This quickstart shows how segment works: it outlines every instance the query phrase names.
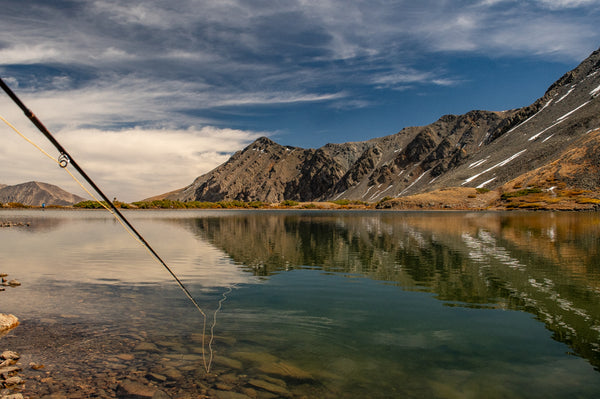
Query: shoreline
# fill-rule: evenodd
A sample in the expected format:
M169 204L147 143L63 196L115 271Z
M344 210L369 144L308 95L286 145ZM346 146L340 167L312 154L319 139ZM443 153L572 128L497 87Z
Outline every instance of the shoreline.
M289 200L273 203L254 201L247 202L235 200L211 202L166 200L140 201L130 203L115 201L114 205L121 210L289 210L363 210L414 211L508 211L523 210L546 211L600 211L600 192L585 190L552 187L547 189L532 187L523 188L515 186L510 190L493 190L457 187L441 189L426 193L394 198L386 197L376 202L344 199L332 201L312 201L304 202ZM102 204L88 200L77 204L65 206L55 205L42 206L26 205L19 203L0 204L0 209L66 210L106 210Z

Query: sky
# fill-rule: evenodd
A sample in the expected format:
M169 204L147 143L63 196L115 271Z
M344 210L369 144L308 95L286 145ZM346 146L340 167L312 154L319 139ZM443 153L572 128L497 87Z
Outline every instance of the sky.
M600 46L600 0L368 0L0 0L0 76L38 117L110 198L131 202L190 185L194 179L226 161L234 153L264 135L281 144L315 149L331 142L361 141L396 133L405 127L426 125L446 114L462 114L474 109L498 111L529 105L541 96L550 85ZM16 184L33 180L56 184L76 194L88 197L64 171L2 123L0 154L0 184ZM0 93L0 115L53 156L58 154L5 94Z

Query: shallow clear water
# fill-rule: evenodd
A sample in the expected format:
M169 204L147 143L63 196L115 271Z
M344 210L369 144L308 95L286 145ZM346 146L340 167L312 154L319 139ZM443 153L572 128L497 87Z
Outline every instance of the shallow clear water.
M257 378L285 381L288 397L437 397L442 398L489 397L591 397L600 395L600 215L595 213L463 213L276 211L135 211L126 214L184 282L207 316L208 334L218 308L211 374L237 377L230 389L243 393L245 380ZM173 362L187 380L203 380L209 349L205 340L205 360L201 359L203 319L160 265L106 213L94 211L10 211L0 211L0 220L29 222L29 227L0 228L0 269L23 284L0 293L0 312L16 314L23 324L0 340L3 346L27 336L30 346L20 350L49 363L56 378L76 371L68 367L84 344L107 341L115 348L124 342L144 341L157 344L158 353L146 358L136 351L135 373L152 369L159 358ZM57 332L74 331L69 340L38 344L31 342L38 331ZM223 387L207 382L203 385L217 398ZM180 381L179 392L193 388ZM254 386L259 396L266 392Z

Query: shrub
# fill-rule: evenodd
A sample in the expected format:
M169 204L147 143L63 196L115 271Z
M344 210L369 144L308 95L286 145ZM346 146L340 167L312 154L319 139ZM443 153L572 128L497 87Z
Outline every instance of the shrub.
M230 201L220 201L216 203L218 207L227 209L230 208L245 208L247 207L246 203L238 200L234 200Z
M8 202L7 205L10 208L29 208L29 206L27 205L25 205L19 202Z
M166 199L161 200L145 201L134 202L133 204L141 209L150 209L148 208L157 209L181 209L186 208L185 202L177 201Z
M486 193L490 191L490 189L485 188L481 187L483 188L477 188L476 190L478 194L482 194Z
M101 204L96 201L91 200L87 200L74 204L73 207L87 209L99 209L104 207ZM106 206L108 206L108 205L105 201L101 202Z
M594 198L578 198L576 201L576 203L581 204L600 204L600 199Z
M266 206L267 204L261 201L252 201L248 203L247 206L251 208L262 208Z
M330 201L333 203L340 206L345 206L350 204L350 200L348 199L339 199L341 200Z
M189 201L185 203L185 207L192 209L212 209L220 207L215 203L213 202L190 201Z
M131 207L131 205L127 203L118 201L114 201L113 203L115 206L115 207L123 209L130 209Z
M539 188L533 187L534 188L529 188L520 190L513 192L504 193L500 196L502 200L508 200L506 199L524 196L535 193L540 193L543 191Z
M341 200L329 201L332 203L340 206L357 205L368 205L368 203L363 201L358 200L340 199ZM391 200L391 197L387 197L385 198L390 198Z
M281 207L282 206L290 207L299 205L299 202L292 200L285 200L280 203Z

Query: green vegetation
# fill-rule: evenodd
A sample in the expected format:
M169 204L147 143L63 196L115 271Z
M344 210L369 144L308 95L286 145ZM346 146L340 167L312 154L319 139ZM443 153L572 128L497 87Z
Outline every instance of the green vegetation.
M357 205L368 205L368 203L363 201L358 200L340 199L341 200L329 201L332 203L340 206Z
M4 206L11 208L29 208L30 206L22 204L23 203L17 202L9 202Z
M581 204L600 204L600 199L594 198L578 198L576 201L576 203Z
M162 200L146 201L133 202L132 204L137 207L141 209L183 209L188 208L184 202L165 199Z
M545 205L540 203L510 203L505 206L509 209L531 209L533 210L538 209L545 209Z
M488 193L490 190L491 189L483 188L476 188L477 193L480 194Z
M90 200L86 200L73 205L73 207L85 209L102 209L104 208L101 204L96 201ZM104 201L103 200L103 204L108 207L108 204Z
M143 201L134 202L133 205L140 209L219 209L242 208L261 208L266 207L269 205L261 201L257 201L245 202L236 200L228 201L211 202L191 201L186 202L164 199L165 200Z
M289 200L285 200L281 202L280 205L286 207L291 207L299 205L299 202L297 201Z
M531 187L533 188L528 188L519 190L517 191L504 193L500 196L502 200L507 200L511 198L520 197L525 196L530 194L541 193L542 189L535 187Z

